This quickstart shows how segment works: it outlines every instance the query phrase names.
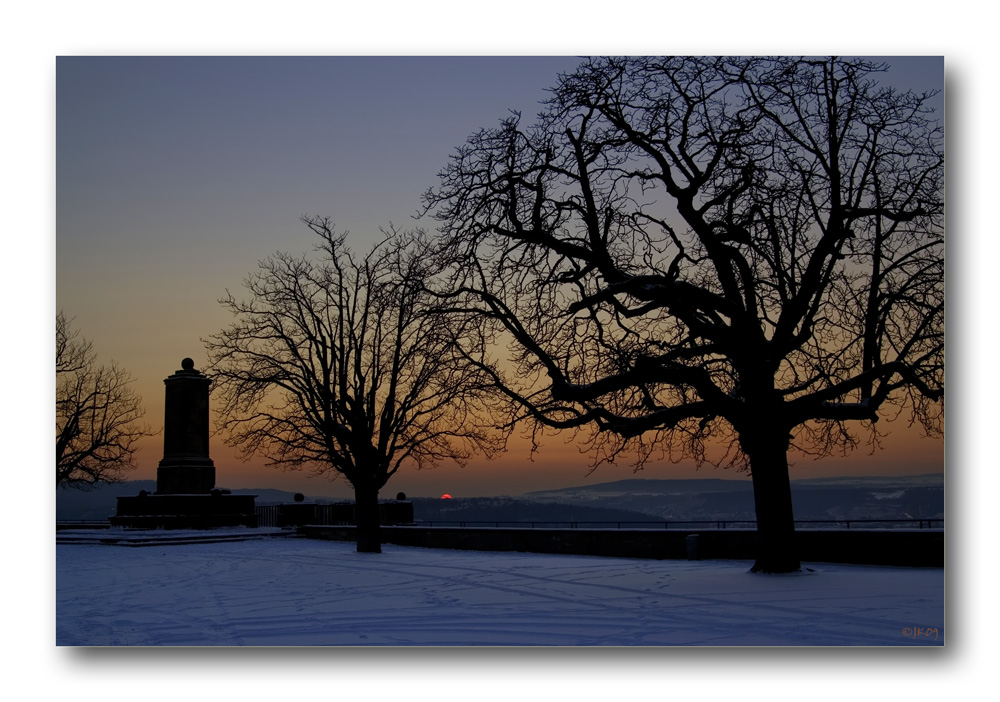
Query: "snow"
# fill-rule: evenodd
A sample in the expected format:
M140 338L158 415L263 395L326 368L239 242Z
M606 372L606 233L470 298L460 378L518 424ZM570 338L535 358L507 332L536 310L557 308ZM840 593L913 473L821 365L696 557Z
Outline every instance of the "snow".
M271 537L237 542L136 545L61 544L56 547L56 643L65 646L917 646L944 645L944 570L819 564L806 564L812 572L779 576L748 574L749 563L741 561L670 561L413 548L385 545L382 554L357 554L352 543Z
M905 494L906 490L898 490L893 492L887 493L872 493L872 496L877 500L881 500L888 499L895 500L901 498Z

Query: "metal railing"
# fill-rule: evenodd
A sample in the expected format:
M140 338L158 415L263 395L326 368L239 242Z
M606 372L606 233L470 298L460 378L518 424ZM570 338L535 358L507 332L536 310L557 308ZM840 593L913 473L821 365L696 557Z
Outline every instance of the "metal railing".
M756 529L756 521L736 519L716 520L656 520L642 521L536 520L436 520L415 520L412 526L425 527L495 528L515 528L538 529L545 528L584 529ZM847 529L944 529L944 518L920 518L916 519L843 519L821 520L794 520L795 527L805 529L842 528ZM342 509L339 513L330 505L317 505L314 524L327 526L350 525L351 521L342 519ZM279 526L279 505L255 506L259 527ZM111 526L106 520L57 520L57 529L84 528L98 528Z
M344 505L328 504L309 506L314 510L313 518L309 519L309 523L326 526L347 525L353 524L352 520L345 517ZM255 506L255 513L258 518L258 525L262 527L271 527L282 526L282 505Z
M255 514L258 518L258 526L263 527L274 527L278 525L279 517L278 506L255 506L254 510Z
M82 519L78 520L56 520L56 531L71 529L105 529L110 527L110 522L106 519L102 520L92 519Z
M414 525L424 527L454 527L507 528L622 529L756 529L756 520L661 520L639 521L523 521L497 520L416 520ZM814 529L830 528L925 529L944 528L944 518L924 519L868 519L794 520L795 528Z

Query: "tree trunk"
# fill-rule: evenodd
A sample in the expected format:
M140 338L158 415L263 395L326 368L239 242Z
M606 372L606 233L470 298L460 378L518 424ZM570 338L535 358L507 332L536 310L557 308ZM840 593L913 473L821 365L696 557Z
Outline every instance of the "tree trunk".
M750 441L741 440L749 457L753 484L757 524L758 554L751 572L776 573L794 572L801 570L794 528L794 517L787 459L788 442L786 433L777 434L772 430L757 432Z
M360 553L381 553L380 522L378 494L378 488L355 485L355 511L357 546L356 551Z

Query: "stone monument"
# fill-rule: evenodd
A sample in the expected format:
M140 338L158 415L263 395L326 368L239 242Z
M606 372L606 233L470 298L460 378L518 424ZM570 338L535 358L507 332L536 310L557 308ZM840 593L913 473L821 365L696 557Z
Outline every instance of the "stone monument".
M158 465L156 494L193 494L208 493L215 487L215 466L209 455L209 378L194 368L193 359L186 358L181 361L182 369L165 379L164 457Z
M215 466L209 455L209 389L211 380L195 368L192 358L184 358L181 363L182 368L165 379L164 455L158 466L156 492L151 495L142 490L138 496L117 497L117 514L109 519L113 525L137 528L207 528L237 526L257 527L253 495L232 495L229 491L215 488Z

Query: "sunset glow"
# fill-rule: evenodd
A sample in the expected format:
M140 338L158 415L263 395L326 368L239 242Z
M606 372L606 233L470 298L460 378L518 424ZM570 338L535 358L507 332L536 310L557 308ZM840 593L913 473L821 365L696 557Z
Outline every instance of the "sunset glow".
M316 242L298 218L303 214L330 215L339 229L350 230L352 249L364 251L389 223L435 229L434 221L412 219L425 192L453 151L476 129L493 125L513 108L533 116L558 75L577 66L576 58L125 58L67 57L57 60L57 304L105 362L115 360L136 377L148 424L156 431L164 424L164 381L187 356L201 369L207 358L202 341L232 321L217 302L228 290L238 295L244 277L275 250L308 253ZM501 495L630 478L747 478L746 474L683 462L653 461L636 477L628 459L592 470L593 457L569 434L546 433L538 447L517 432L502 455L473 458L467 466L443 465L430 471L400 470L386 487L386 494L435 495ZM790 454L792 478L844 475L899 475L943 471L943 440L926 438L903 417L879 423L881 449L874 452L865 443L849 455L824 458ZM309 470L279 472L259 461L242 462L217 434L210 444L219 486L274 488L347 498L354 493L347 481L311 477ZM921 91L943 87L942 59L888 59L899 87ZM143 439L133 479L154 479L163 448L163 436Z

